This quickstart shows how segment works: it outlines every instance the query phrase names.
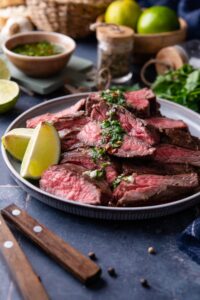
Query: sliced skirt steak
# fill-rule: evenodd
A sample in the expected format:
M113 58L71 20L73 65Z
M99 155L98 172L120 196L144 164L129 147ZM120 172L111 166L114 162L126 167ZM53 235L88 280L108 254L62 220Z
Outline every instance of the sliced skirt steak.
M94 146L105 147L107 150L107 152L115 156L122 157L139 157L150 156L154 154L155 148L135 137L127 135L124 135L124 138L121 146L113 149L109 144L109 140L108 143L103 144L102 139L101 128L100 123L96 122L89 122L89 123L85 125L77 136L81 142L88 146Z
M110 189L106 181L102 180L92 180L87 176L82 175L86 169L82 167L72 164L62 164L60 165L56 165L51 167L45 171L40 180L40 188L45 191L49 193L67 200L71 200L82 203L86 204L99 205L105 205L112 200L112 194Z
M115 190L114 192L114 196L117 202L116 203L117 206L129 206L150 205L158 203L162 203L166 201L173 201L184 195L187 195L193 192L197 188L199 184L198 177L196 173L192 173L188 174L184 174L169 176L163 176L151 174L135 176L137 175L133 174L132 177L131 182L127 182L123 180Z
M156 147L156 150L154 158L155 161L163 163L171 163L188 164L193 166L200 167L200 151L196 151L179 147L174 146L169 144L161 144Z
M65 117L73 114L81 110L84 110L86 99L82 99L72 106L66 109L53 114L49 113L48 113L35 117L26 121L26 127L31 128L35 128L39 123L44 122L48 122L52 123L56 122L59 118Z

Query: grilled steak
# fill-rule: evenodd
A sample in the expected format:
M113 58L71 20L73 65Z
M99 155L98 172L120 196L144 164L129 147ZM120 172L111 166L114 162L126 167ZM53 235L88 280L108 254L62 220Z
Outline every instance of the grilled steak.
M127 182L123 180L115 190L114 192L114 196L117 202L116 203L117 206L130 206L147 205L151 205L157 203L161 203L166 201L171 201L175 200L179 197L193 192L195 188L199 185L197 173L192 173L190 174L183 174L171 176L161 176L152 174L144 175L132 176L132 182Z
M148 127L145 121L141 119L137 118L134 117L133 114L132 114L125 109L121 108L119 112L118 113L118 118L120 123L122 127L128 134L141 140L151 145L153 145L159 142L159 137L156 133L154 129L153 131L152 128Z
M105 177L108 183L111 184L115 180L118 175L116 164L113 163L108 156L93 160L92 155L92 150L90 149L86 149L82 148L84 149L79 149L79 151L72 151L64 153L61 162L61 164L70 163L78 165L83 167L89 170L101 170L103 165L105 170Z
M91 111L91 118L92 120L101 122L106 120L108 118L108 114L110 111L114 114L116 119L120 122L121 126L124 130L126 132L130 135L136 137L141 140L151 145L153 145L159 142L159 136L153 128L152 130L152 126L147 126L146 122L144 120L137 118L130 112L124 108L119 106L113 108L104 101L100 101L99 103L94 105Z
M170 144L185 148L191 149L194 150L200 150L200 139L191 135L189 131L180 129L166 129L161 136L161 142L165 144Z
M92 180L87 176L83 175L85 168L76 165L70 164L63 164L61 165L56 165L51 167L46 171L44 173L40 181L40 188L45 191L52 194L67 200L71 200L79 202L86 204L99 205L106 205L112 198L112 194L105 180Z
M159 130L161 138L161 142L178 146L191 149L196 150L200 149L200 140L190 134L187 124L180 120L175 120L163 117L153 117L155 118L150 118L145 120L148 124L154 127Z
M73 129L81 128L90 121L90 119L84 115L85 114L81 111L74 114L75 115L70 115L65 117L59 118L53 123L54 127L59 131L64 130L62 129L66 129L75 130Z
M157 110L157 106L155 94L150 90L146 88L144 88L144 89L136 91L134 91L126 92L125 95L126 101L128 105L138 117L141 117L146 118L156 114Z
M151 155L154 153L155 149L148 144L132 136L126 135L125 135L121 146L117 148L113 149L109 144L109 140L104 145L102 142L102 133L100 124L97 122L89 122L89 123L85 125L78 135L79 140L88 146L101 146L106 147L107 150L110 154L121 157L142 157Z
M26 126L26 127L30 128L34 128L40 123L45 121L53 123L57 121L60 118L65 117L69 115L72 115L77 112L84 109L85 104L86 100L84 99L82 99L72 106L66 109L53 114L48 113L46 114L41 115L28 120L27 119Z
M125 175L129 175L134 173L138 175L145 174L167 175L174 175L195 172L195 168L186 164L178 164L172 163L170 164L166 163L147 161L143 162L138 162L138 160L136 161L125 161L122 166L123 172Z
M156 150L154 158L155 161L167 163L172 163L187 164L195 166L200 167L200 151L195 151L167 144L161 144L156 147Z
M152 118L146 119L147 124L151 125L155 127L161 131L161 132L166 129L186 129L187 131L188 127L187 124L180 120L176 120L164 117L154 117Z
M60 131L59 133L61 140L61 148L62 152L68 151L79 148L84 146L84 144L80 142L80 141L77 136L78 132L79 134L79 129L76 129L72 130L68 130L68 132L66 132L66 130L64 135L62 130L62 136Z
M85 105L86 107L85 112L86 110L86 115L89 116L91 115L91 112L94 106L95 105L99 103L99 101L101 101L102 100L100 94L101 93L92 93L87 97L86 101L86 105Z

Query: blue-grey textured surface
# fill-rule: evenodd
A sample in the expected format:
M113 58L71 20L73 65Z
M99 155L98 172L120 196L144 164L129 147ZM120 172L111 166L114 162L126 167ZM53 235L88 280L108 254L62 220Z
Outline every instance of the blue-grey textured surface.
M84 300L93 299L113 299L170 300L200 300L200 266L194 262L177 248L176 238L188 224L196 217L200 215L198 206L176 215L154 220L131 222L108 222L88 219L70 215L53 209L30 197L19 188L9 176L1 157L0 162L0 209L13 202L27 210L30 214L55 232L65 240L87 255L88 251L94 251L103 270L102 281L96 285L89 288L82 285L50 259L19 233L14 231L15 235L34 268L43 281L51 299L55 300L78 299ZM21 300L6 266L0 256L0 300ZM22 95L15 109L6 115L0 116L0 134L2 135L9 123L20 113L30 107L43 101L38 97L30 97ZM80 43L77 53L87 58L95 58L95 48L91 42ZM147 278L152 288L144 289L139 282L141 277ZM110 266L115 268L118 274L118 278L112 278L107 274L107 270ZM151 255L147 253L148 246L154 246L157 250L157 255Z

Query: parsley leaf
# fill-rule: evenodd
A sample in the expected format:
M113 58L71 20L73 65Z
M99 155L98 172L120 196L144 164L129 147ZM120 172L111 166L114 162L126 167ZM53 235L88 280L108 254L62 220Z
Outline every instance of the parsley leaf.
M163 75L159 75L154 83L153 82L152 88L156 95L163 98L176 102L200 113L200 69L195 69L191 66L186 64L179 69L174 71L169 71Z

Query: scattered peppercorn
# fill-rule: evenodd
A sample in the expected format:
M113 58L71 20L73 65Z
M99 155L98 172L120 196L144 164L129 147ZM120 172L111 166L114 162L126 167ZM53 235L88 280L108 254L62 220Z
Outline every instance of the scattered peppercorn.
M89 252L88 255L91 260L97 260L96 254L93 252Z
M111 268L107 268L109 269L107 270L109 275L112 277L117 277L117 274L114 268L113 267L109 267Z
M150 286L147 280L148 279L142 278L140 280L141 285L145 288L150 288Z
M151 254L156 254L156 251L154 247L149 247L148 249L148 253Z

